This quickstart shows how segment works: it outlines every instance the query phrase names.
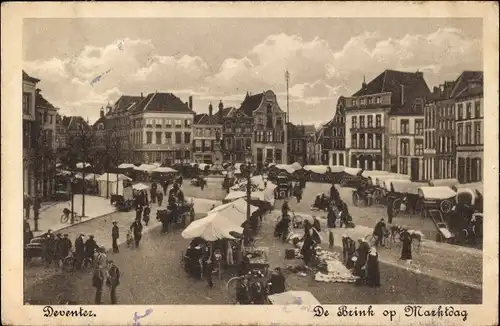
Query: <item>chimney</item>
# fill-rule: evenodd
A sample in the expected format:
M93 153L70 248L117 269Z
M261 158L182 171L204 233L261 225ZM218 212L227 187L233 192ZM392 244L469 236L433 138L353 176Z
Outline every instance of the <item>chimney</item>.
M365 76L364 74L363 76L362 89L366 89L367 83L366 85Z
M104 109L105 108L101 107L100 112L100 118L103 118L104 116Z
M211 117L213 114L213 107L211 103L210 103L208 108L209 116Z
M221 101L219 104L219 112L218 110L219 118L219 123L222 124L223 122L223 116L224 118L223 111L223 105Z
M141 99L144 98L143 93L142 91L141 94Z
M439 94L439 88L435 86L433 88L433 93L432 91L433 95L438 96Z
M404 85L401 84L400 87L401 85L401 105L403 105L405 100L404 93Z
M423 78L423 72L420 72L418 69L415 74L418 78L419 77Z
M189 107L192 111L193 109L193 97L191 96L189 96L189 101L188 99L189 103Z

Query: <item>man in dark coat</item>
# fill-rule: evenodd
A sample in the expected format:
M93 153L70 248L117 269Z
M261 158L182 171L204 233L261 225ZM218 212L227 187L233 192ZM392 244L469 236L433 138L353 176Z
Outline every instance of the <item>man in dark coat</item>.
M337 202L340 198L340 197L339 193L334 184L333 182L330 189L330 202Z
M302 189L299 183L296 183L294 189L294 194L297 200L297 203L301 203L300 202L302 198Z
M364 274L363 267L365 266L367 259L368 254L370 250L369 245L364 239L359 239L358 242L358 247L356 251L357 253L357 259L355 263L354 270L354 275L362 277Z
M331 205L328 207L327 220L328 228L336 228L336 219L337 217L335 212L332 206Z
M163 198L164 194L160 191L161 192L157 192L158 207L159 206L161 206L163 202Z
M135 220L130 227L130 231L131 229L133 232L135 242L135 246L136 248L139 247L139 244L142 237L142 231L143 227L140 221Z
M151 210L149 206L145 206L144 208L143 215L143 220L146 226L148 225L150 218L150 214Z
M62 240L61 238L60 247L61 260L65 261L63 260L67 257L68 257L71 251L72 247L72 243L70 239L68 238L68 234L64 234Z
M112 234L112 246L114 254L119 252L119 248L117 242L117 241L119 238L119 228L116 221L113 221Z
M45 259L46 263L50 265L54 259L54 257L56 249L56 241L51 229L49 229L46 235L45 248Z
M240 282L237 289L237 302L240 304L250 304L250 296L249 289L248 280L245 276Z
M320 222L315 215L314 217L313 215L313 227L319 232L321 232L321 227Z
M77 268L80 269L85 255L85 245L83 239L83 234L79 234L79 235L75 240L75 261L74 261Z
M289 211L290 211L290 210L289 206L288 201L285 200L282 206L281 212L282 210L282 216L287 216Z
M386 226L383 218L375 225L374 229L373 234L376 238L375 244L376 248L378 245L383 246L384 246L383 242L385 229L386 229Z
M95 297L95 301L93 302L97 305L101 304L102 294L102 289L105 281L105 277L104 272L102 269L98 268L94 270L92 281L92 286L96 288Z
M24 198L23 202L24 206L26 220L30 218L31 204L31 198L30 200L29 196L25 195Z
M135 220L136 220L140 221L142 217L143 210L142 206L138 206L136 209L136 213Z
M109 267L108 272L109 277L106 283L110 288L110 296L111 304L117 304L116 288L117 288L120 283L120 271L118 267L114 264L113 260L108 260Z
M54 242L54 253L53 255L55 263L55 267L61 267L62 265L62 259L65 257L62 257L61 249L62 245L62 235L59 233L57 233Z
M94 253L97 248L98 247L93 235L89 235L89 238L86 240L85 245L85 258L88 258L93 262Z
M153 182L151 186L150 193L151 202L154 203L156 203L156 193L157 187L156 183Z

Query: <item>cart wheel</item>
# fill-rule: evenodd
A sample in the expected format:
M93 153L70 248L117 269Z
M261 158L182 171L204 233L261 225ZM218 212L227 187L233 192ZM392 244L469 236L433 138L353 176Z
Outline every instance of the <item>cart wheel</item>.
M394 200L392 204L393 217L395 217L399 214L402 201L399 197L398 199Z
M68 222L69 218L69 216L67 216L67 215L63 213L60 218L61 223L65 223Z

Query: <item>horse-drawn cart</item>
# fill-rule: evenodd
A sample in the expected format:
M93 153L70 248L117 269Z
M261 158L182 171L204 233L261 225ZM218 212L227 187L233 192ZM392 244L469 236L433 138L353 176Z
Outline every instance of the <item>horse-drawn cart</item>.
M167 232L171 223L175 226L179 225L184 228L188 226L195 218L194 202L188 202L184 201L176 204L176 208L174 209L166 208L168 209L158 209L156 219L161 222L163 226L162 232Z
M454 241L454 235L451 231L447 221L449 219L449 215L456 202L456 192L448 186L441 187L420 187L418 190L419 196L422 203L422 208L424 212L424 217L430 217L438 231L436 238L436 241L441 242L450 242Z

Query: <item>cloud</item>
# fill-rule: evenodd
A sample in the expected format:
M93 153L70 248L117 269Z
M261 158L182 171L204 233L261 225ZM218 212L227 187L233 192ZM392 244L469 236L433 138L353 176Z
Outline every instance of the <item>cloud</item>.
M428 34L408 34L398 39L369 32L353 35L341 48L333 49L327 41L320 38L305 39L297 35L278 34L270 35L238 57L222 58L220 66L210 66L205 60L202 52L192 56L175 53L159 53L152 41L127 39L115 41L102 47L90 45L71 58L53 58L49 60L26 62L25 67L27 72L41 79L40 87L47 98L63 110L72 109L82 115L98 116L98 109L109 100L113 101L122 94L135 95L156 91L170 91L187 100L187 96L194 95L195 110L206 113L209 102L215 104L221 99L226 106L239 106L247 91L255 93L271 88L277 95L280 106L286 111L286 86L284 74L287 69L290 73L289 103L292 121L314 121L329 120L333 114L337 99L340 95L349 96L360 88L364 76L368 82L386 69L394 69L406 71L422 71L430 88L446 80L453 80L464 70L482 70L482 44L480 39L469 38L458 29L442 28ZM90 81L101 75L100 81L91 86Z

